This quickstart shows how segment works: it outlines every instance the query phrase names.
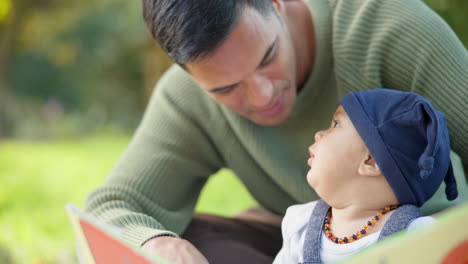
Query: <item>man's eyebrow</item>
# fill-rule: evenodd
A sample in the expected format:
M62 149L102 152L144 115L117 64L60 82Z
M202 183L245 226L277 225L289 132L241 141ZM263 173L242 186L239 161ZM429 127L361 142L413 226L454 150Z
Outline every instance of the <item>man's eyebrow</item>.
M267 61L275 47L278 39L278 37L276 37L272 44L268 47L266 52L265 53L265 54L257 67L258 68L260 67ZM239 84L239 82L237 83L231 84L226 86L209 89L206 91L213 93L219 92L233 88Z

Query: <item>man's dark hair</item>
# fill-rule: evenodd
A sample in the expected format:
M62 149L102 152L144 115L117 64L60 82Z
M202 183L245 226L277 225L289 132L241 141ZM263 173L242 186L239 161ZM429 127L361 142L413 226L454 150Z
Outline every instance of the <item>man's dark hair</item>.
M143 4L143 17L153 37L172 60L181 65L206 57L218 47L226 38L234 27L241 13L247 6L252 7L258 11L262 15L268 16L273 9L271 0L142 0Z

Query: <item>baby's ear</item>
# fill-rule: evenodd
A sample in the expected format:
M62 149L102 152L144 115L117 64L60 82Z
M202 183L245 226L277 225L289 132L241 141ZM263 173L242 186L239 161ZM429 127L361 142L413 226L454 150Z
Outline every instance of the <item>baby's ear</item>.
M368 151L365 157L361 162L359 166L358 173L363 176L379 176L381 175L381 171L377 164Z

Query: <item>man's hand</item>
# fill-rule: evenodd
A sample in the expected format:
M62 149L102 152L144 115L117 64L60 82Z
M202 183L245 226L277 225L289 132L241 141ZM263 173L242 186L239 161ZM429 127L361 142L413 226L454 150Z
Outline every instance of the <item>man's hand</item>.
M184 239L167 236L161 236L149 240L142 245L143 250L151 254L152 253L157 254L157 255L170 261L175 264L204 264L209 262L207 260L191 243Z

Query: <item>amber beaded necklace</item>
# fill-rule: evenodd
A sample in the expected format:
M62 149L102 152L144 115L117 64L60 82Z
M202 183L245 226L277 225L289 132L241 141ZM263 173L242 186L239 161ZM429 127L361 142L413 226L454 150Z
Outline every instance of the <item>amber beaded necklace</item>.
M400 206L394 205L388 206L378 211L376 215L367 222L361 230L350 236L341 238L335 237L332 232L330 227L332 218L331 207L327 212L323 227L323 230L328 238L333 242L337 244L343 244L350 243L359 239L367 234L367 230L372 226L376 225L376 224L382 216L388 212L398 208Z

